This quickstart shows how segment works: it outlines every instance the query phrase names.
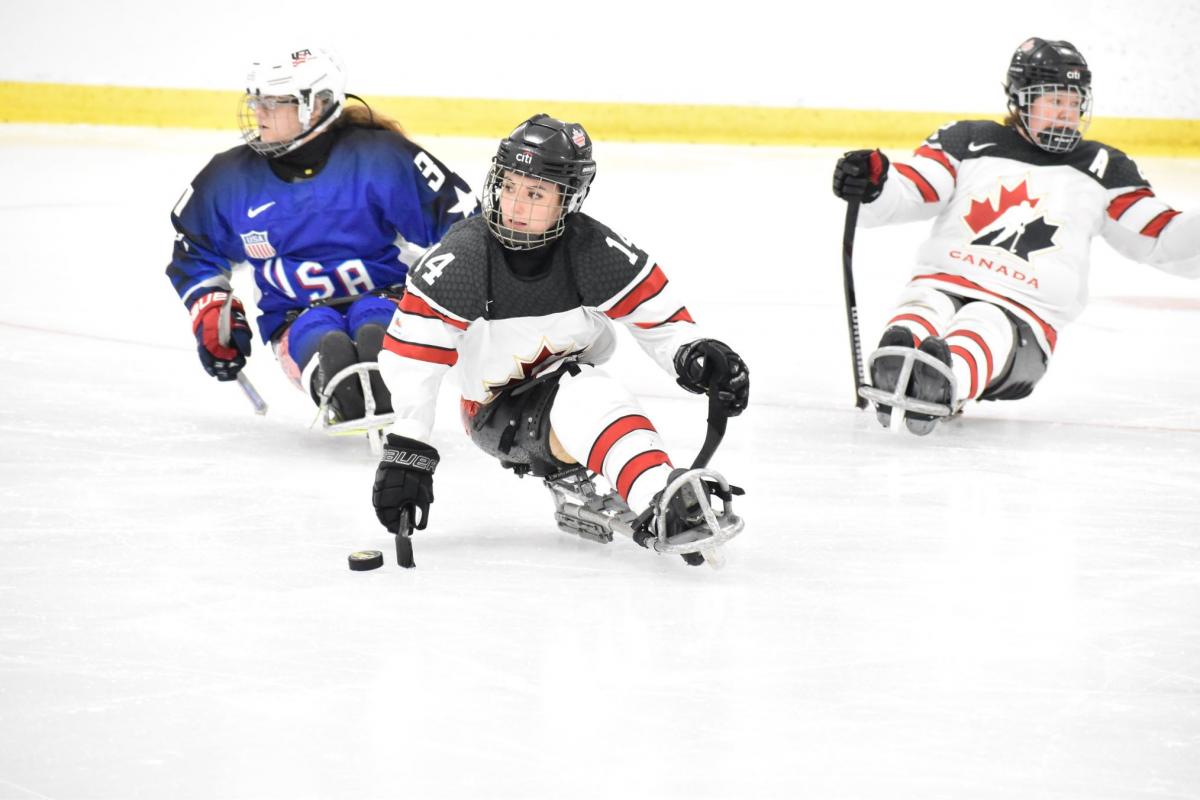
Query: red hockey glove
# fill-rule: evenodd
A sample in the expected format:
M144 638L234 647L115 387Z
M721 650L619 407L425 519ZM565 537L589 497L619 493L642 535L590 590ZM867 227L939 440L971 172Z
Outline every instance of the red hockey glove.
M230 294L224 291L213 291L198 298L191 307L192 329L197 341L197 349L202 364L207 372L221 381L235 380L251 352L252 334L247 322L242 303L234 297L230 311L229 341L224 346L219 339L219 324L222 307Z

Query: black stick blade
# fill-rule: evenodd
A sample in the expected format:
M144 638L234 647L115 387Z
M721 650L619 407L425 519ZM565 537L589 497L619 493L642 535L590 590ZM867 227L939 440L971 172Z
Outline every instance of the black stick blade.
M415 567L414 557L411 537L412 533L411 511L407 508L401 511L399 527L395 536L397 564L402 568L410 569Z

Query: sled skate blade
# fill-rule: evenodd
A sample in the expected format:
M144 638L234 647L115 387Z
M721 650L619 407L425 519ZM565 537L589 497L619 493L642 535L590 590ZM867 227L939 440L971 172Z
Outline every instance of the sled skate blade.
M722 569L725 565L725 557L715 548L701 549L700 553L703 557L705 562L712 568L716 570Z
M905 394L915 362L919 362L937 371L949 381L952 397L957 397L957 383L952 368L932 356L913 347L881 347L869 356L867 364L868 372L871 364L877 357L902 357L904 361L895 389L891 393L866 384L858 389L858 395L874 403L891 406L892 410L887 427L893 431L897 430L897 410L926 414L937 417L949 417L958 410L959 403L951 405L927 402Z
M734 513L731 487L722 475L714 470L704 468L684 471L669 483L660 496L655 511L657 534L652 546L658 553L682 555L714 550L739 534L744 529L744 520ZM671 503L681 492L686 492L684 498L697 508L693 520L696 524L671 536L667 535L663 520ZM720 501L719 508L714 506L713 497ZM704 483L709 483L711 494L705 490Z

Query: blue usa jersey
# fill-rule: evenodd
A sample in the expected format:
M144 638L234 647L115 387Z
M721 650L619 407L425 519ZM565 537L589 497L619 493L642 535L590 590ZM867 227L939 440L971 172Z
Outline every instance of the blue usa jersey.
M185 306L214 289L228 289L231 267L245 260L253 267L258 293L258 328L265 342L279 329L291 311L304 309L318 301L361 294L405 282L407 257L415 260L423 249L437 242L453 223L473 214L478 205L467 184L436 159L400 134L380 129L353 127L326 134L339 136L323 168L312 178L292 183L278 177L263 158L244 145L215 156L184 193L171 214L177 237L167 274Z

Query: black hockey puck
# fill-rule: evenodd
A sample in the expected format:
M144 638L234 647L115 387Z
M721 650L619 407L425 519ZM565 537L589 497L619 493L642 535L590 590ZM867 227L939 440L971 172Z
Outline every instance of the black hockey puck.
M349 566L352 571L366 571L375 569L380 567L384 564L383 552L375 550L368 550L364 551L358 551L350 554L348 558Z

